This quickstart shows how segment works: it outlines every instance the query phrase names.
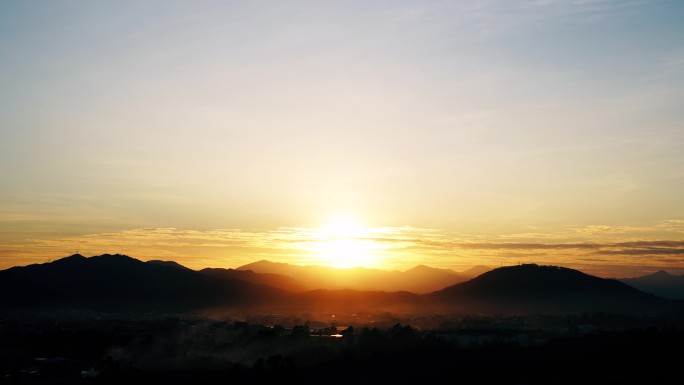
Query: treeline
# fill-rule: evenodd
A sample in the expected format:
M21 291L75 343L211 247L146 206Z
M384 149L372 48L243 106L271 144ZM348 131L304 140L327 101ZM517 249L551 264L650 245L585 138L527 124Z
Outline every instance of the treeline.
M611 332L595 332L580 336L564 336L529 346L505 340L494 340L465 345L447 331L424 331L399 323L389 327L312 328L308 323L288 328L239 322L231 323L170 319L154 321L136 321L98 322L85 320L66 324L0 323L0 373L4 383L29 384L118 384L126 382L156 384L269 384L280 383L313 384L375 384L379 383L418 384L444 383L465 384L495 383L502 384L684 384L684 374L679 370L681 355L676 353L684 344L684 331L678 326L653 327Z

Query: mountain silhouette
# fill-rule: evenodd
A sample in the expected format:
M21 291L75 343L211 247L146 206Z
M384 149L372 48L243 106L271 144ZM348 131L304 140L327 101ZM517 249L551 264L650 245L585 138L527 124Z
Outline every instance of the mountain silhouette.
M573 269L554 266L542 266L534 264L525 264L517 266L502 267L483 274L469 281L448 287L429 295L430 299L441 305L447 305L455 311L464 312L508 313L531 313L548 314L590 312L636 313L659 311L674 304L668 301L640 291L619 281L592 276Z
M299 292L307 290L307 287L297 280L287 275L268 273L257 273L251 270L244 270L217 268L206 268L199 271L201 273L205 275L222 279L236 279L255 284L265 285L292 292Z
M447 269L440 269L419 265L406 271L389 271L359 267L342 269L324 266L311 265L307 266L293 265L262 260L236 268L236 270L249 270L262 274L275 274L292 277L306 290L329 289L347 289L369 291L406 291L421 294L432 292L472 278L489 269L485 267L479 266L462 273Z
M649 275L633 278L623 278L619 280L642 291L666 298L684 300L684 275L672 275L663 270L659 271Z
M20 308L54 310L79 309L122 311L169 311L194 312L210 309L219 310L279 312L329 312L333 313L390 312L402 314L451 313L481 313L494 314L509 313L562 314L582 312L643 313L661 312L682 304L678 301L668 300L647 294L616 280L599 278L571 269L553 266L523 265L499 268L485 273L473 279L422 295L406 291L389 291L345 289L322 289L302 291L299 281L285 275L256 273L249 270L217 269L192 270L172 261L155 261L145 262L123 255L104 255L87 258L77 254L49 263L10 268L0 272L0 308ZM418 266L406 272L388 272L387 277L432 277L439 273L449 276L450 272L423 266ZM344 274L367 274L363 279L380 276L373 269L343 269ZM310 275L312 271L323 273L332 268L306 266L299 270ZM293 265L260 261L257 265L271 264L281 269L295 269Z
M146 262L147 264L160 265L173 267L186 270L192 270L174 261L153 260L150 260Z
M205 275L175 263L154 261L146 263L124 255L101 255L88 258L77 254L49 263L10 268L0 272L0 307L26 307L37 306L49 308L74 307L96 309L173 309L184 310L217 306L245 306L254 302L265 303L280 300L285 292L278 289L230 278L217 278Z
M492 268L487 266L481 265L477 265L467 270L460 272L460 274L469 277L474 278L480 275L492 270Z

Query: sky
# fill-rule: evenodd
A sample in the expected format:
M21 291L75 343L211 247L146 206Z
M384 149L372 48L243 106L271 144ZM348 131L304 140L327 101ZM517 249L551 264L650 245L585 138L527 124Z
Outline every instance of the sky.
M651 0L331 1L0 1L0 268L49 261L72 254L124 253L140 259L173 259L192 268L237 266L262 259L291 263L407 269L417 264L460 270L476 265L499 266L522 263L559 264L604 276L633 276L660 270L684 274L684 2Z

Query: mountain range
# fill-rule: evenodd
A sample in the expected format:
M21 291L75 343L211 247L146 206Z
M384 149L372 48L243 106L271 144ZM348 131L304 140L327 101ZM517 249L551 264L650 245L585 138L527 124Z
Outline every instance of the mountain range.
M293 278L297 281L287 281L281 277L279 282L271 285L292 291L300 291L320 289L348 289L378 291L407 291L420 294L432 292L457 283L469 280L491 269L485 266L477 266L462 272L458 272L448 269L440 269L419 265L406 271L389 271L359 267L343 269L323 266L303 266L284 263L277 263L264 260L237 267L237 271L251 271L261 274L273 274L272 278L285 276Z
M504 267L484 272L476 277L423 294L406 291L354 289L352 285L370 284L373 277L388 288L392 279L400 279L406 288L408 279L415 279L414 287L427 287L427 277L456 277L456 273L421 266L404 272L385 272L369 269L346 269L339 271L332 268L288 265L262 261L235 269L205 269L196 271L171 261L141 261L127 256L109 254L87 258L77 254L49 263L10 268L0 272L0 309L86 309L114 311L157 311L199 312L209 309L230 309L238 311L257 311L274 313L311 311L356 313L360 312L437 313L476 313L555 314L584 312L651 313L666 311L681 306L681 302L663 299L643 292L616 280L600 278L571 269L552 266L524 265ZM328 285L311 290L306 288L324 284L328 280ZM281 273L298 274L296 278Z

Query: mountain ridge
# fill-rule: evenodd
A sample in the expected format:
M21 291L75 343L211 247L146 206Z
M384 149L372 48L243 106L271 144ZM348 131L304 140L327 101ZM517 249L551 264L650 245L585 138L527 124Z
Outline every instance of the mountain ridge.
M251 270L258 273L267 274L278 274L293 277L309 290L325 288L350 289L377 291L407 291L420 294L424 294L441 289L447 286L473 278L489 268L482 266L477 266L463 272L458 272L448 269L440 269L422 265L418 265L405 271L391 270L392 271L361 267L357 267L340 269L332 267L316 265L307 265L303 266L265 260L261 260L235 268L238 270Z
M649 312L666 303L664 299L643 292L617 280L597 277L577 270L556 266L529 264L502 267L483 274L472 280L454 285L430 294L432 299L454 303L471 311L485 308L490 311L509 312L519 311L530 312L547 312L551 313L593 311L629 312Z
M76 255L48 263L7 269L0 272L0 307L26 307L161 310L195 311L223 308L237 311L294 312L320 311L334 314L341 312L395 312L403 314L458 313L513 314L560 314L590 312L608 312L638 314L648 314L682 308L682 302L668 300L645 293L616 280L595 277L577 270L555 266L543 266L531 264L503 267L489 271L477 277L423 295L405 291L386 291L330 288L292 292L261 283L274 278L247 270L217 269L190 270L174 262L145 262L123 255L107 254L88 258ZM287 284L297 283L284 276L276 276Z
M132 308L143 308L148 307L164 309L205 307L215 305L242 304L247 297L258 296L263 302L270 302L282 298L283 291L269 286L257 285L235 279L218 279L205 276L193 270L185 268L178 264L163 264L144 262L128 256L119 254L105 254L88 258L77 254L51 262L11 268L0 272L0 292L13 294L0 296L0 304L13 306L34 305L49 306L80 306L105 309Z
M680 300L684 300L684 275L677 275L671 274L662 269L654 273L638 277L630 278L621 278L617 280L646 292L663 297Z

